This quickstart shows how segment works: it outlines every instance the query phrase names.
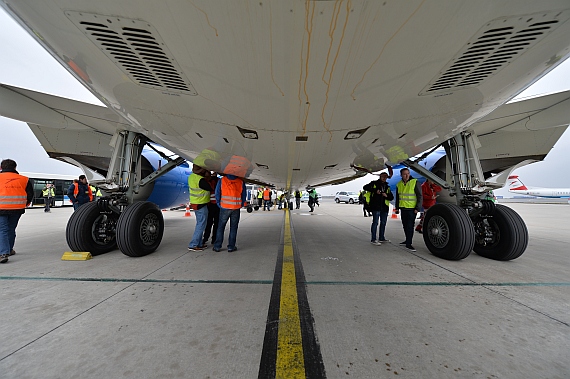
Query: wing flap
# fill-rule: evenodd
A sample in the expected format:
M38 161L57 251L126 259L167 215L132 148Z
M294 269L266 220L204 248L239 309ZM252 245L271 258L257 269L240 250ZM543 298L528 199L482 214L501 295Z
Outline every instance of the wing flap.
M566 130L570 121L570 90L503 105L493 112L473 125L472 128L477 135L481 144L478 153L484 172L488 174L505 170L526 160L529 162L541 160L545 157Z

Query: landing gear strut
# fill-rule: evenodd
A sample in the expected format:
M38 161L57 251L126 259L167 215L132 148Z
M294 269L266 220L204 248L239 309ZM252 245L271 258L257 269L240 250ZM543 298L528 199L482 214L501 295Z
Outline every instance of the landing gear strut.
M429 209L425 214L423 238L426 245L432 254L443 259L459 260L468 256L472 250L484 257L497 260L511 260L517 258L523 254L528 244L528 232L523 220L514 210L501 205L496 205L486 198L489 191L501 186L485 180L476 149L476 136L469 132L464 132L443 143L447 154L451 178L451 184L437 176L418 163L423 157L415 161L404 162L410 167L448 190L456 200L456 204L437 204Z
M132 132L124 131L116 134L113 139L115 146L105 182L98 185L105 191L106 196L78 208L69 219L66 231L66 239L71 249L75 251L89 251L93 255L105 253L118 247L126 255L133 257L140 257L153 252L157 249L161 242L164 230L164 220L160 210L154 203L143 201L148 197L141 195L145 192L143 187L169 171L184 162L183 158L172 159L156 149L151 145L147 144L169 162L143 178L141 174L142 154L143 148L148 141L145 136Z

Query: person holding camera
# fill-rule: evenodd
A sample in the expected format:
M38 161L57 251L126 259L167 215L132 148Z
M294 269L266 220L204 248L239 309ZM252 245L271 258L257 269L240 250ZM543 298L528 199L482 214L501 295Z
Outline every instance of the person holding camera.
M382 242L390 242L385 237L385 232L389 210L390 201L394 199L394 196L387 182L388 173L382 172L379 179L371 182L363 187L364 190L370 192L370 196L369 209L372 213L371 238L371 243L375 245L381 245ZM378 232L378 239L376 238ZM380 220L380 226L378 226Z
M55 195L54 185L50 183L47 183L42 190L42 196L44 200L44 212L49 213L47 212L51 212L50 207L52 202Z

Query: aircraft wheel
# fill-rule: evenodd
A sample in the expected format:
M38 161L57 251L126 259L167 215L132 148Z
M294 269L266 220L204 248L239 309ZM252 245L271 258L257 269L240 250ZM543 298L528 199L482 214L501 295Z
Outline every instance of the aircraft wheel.
M503 205L496 205L494 214L490 217L483 219L477 220L475 224L477 230L484 230L486 235L490 237L485 243L478 243L474 245L474 250L478 255L495 260L504 261L515 259L521 256L527 248L528 242L528 230L523 220L520 215L510 208ZM483 242L482 239L476 242Z
M469 255L473 249L475 241L475 235L473 223L466 212L459 206L452 204L437 204L429 208L424 218L423 237L425 244L432 254L440 258L448 260L459 260L463 259Z
M109 252L115 249L117 245L115 235L116 229L116 225L119 215L111 212L102 212L98 207L96 202L90 202L79 207L71 216L68 221L66 229L66 241L72 251L90 252L93 256Z
M140 257L154 252L160 244L163 236L164 228L164 220L161 212L155 204L150 202L137 202L128 206L120 216L117 223L117 244L119 248L125 255L133 257Z
M253 207L251 206L249 206L245 209L247 209L247 213L252 213L253 211Z

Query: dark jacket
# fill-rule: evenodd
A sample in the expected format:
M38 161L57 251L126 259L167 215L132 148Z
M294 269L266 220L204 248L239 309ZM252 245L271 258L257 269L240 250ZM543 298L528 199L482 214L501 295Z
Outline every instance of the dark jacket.
M33 186L30 179L29 181L29 178L26 187L27 200L27 204L30 204L32 202L34 195ZM0 214L6 215L7 214L21 214L25 213L25 209L16 209L12 210L0 210ZM0 171L0 175L3 173L7 173L9 172L17 174L20 174L15 170L2 170L4 171Z
M76 202L80 205L90 202L89 193L89 186L80 182L76 184L78 184L78 194L74 195L75 185L73 182L68 189L67 194L69 198L72 203L76 203Z
M384 200L390 201L394 199L394 196L390 189L389 184L380 180L376 180L371 182L363 187L364 190L371 193L370 201L367 208L371 211L389 212L389 207ZM382 193L386 193L387 197L382 196ZM376 193L380 189L380 194Z

